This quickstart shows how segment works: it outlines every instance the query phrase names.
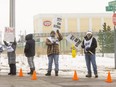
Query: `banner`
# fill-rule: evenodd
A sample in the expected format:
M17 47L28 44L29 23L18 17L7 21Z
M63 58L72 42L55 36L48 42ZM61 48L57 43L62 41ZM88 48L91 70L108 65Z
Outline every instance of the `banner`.
M10 42L14 42L15 34L14 36L15 31L14 28L9 27L5 27L4 38L4 40Z
M58 17L56 19L55 17L53 24L54 22L53 26L53 28L56 32L56 30L61 29L62 19L63 18Z
M77 48L81 42L81 40L80 39L75 37L74 35L70 34L66 37L66 40L72 44L75 44L73 45Z

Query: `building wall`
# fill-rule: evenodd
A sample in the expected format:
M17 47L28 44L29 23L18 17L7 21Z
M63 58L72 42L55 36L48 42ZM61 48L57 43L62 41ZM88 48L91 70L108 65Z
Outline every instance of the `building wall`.
M89 18L85 17L81 18L80 19L80 32L85 32L89 30Z
M102 29L101 18L99 17L96 17L92 18L92 30L93 32L97 32Z
M47 26L47 27L43 25L43 22L42 23L43 26L42 29L44 33L50 33L48 32L52 30L52 23L51 26ZM42 21L47 21L46 20L52 21L52 18L43 18ZM38 23L38 25L39 25L39 24Z
M67 23L68 28L68 32L77 32L77 22L76 18L68 18L68 25Z
M98 32L104 27L102 26L105 21L107 25L111 26L112 30L113 29L112 16L112 14L97 13L91 14L93 13L87 14L85 13L81 14L83 13L79 13L77 14L41 14L34 16L34 32L37 33L49 33L54 29L53 27L54 23L54 19L57 17L61 17L62 19L62 23L60 31L63 33L72 32L88 32L86 31L90 30L94 32ZM66 52L66 53L70 51L71 53L71 48L72 44L68 43L65 38L60 42L60 51L62 52ZM37 48L38 48L40 54L40 51L45 52L46 48L45 41L46 41L46 37L38 37L40 40L39 44ZM50 21L51 23L51 25L49 26L44 26L44 24L42 24L46 21ZM78 47L78 52L82 52L82 51L81 47ZM78 37L82 40L84 38L80 37ZM44 50L41 50L42 49Z
M112 14L98 13L91 14L93 13L88 14L84 13L83 14L79 13L81 14L77 13L79 14L42 14L34 16L34 32L37 33L50 33L51 30L53 30L54 18L58 17L62 17L62 21L61 32L85 32L89 30L94 31L92 32L97 32L102 29L102 26L105 21L107 25L111 26L112 30L113 29L112 18ZM45 22L46 20L51 21L52 24L49 26L44 26L43 24L44 20Z

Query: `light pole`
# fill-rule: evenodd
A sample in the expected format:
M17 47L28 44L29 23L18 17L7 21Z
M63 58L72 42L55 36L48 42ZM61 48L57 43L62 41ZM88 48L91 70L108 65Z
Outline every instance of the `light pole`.
M114 24L114 47L115 55L114 53L115 59L114 58L115 61L115 70L116 68L116 26ZM115 15L115 10L114 13Z
M115 48L114 46L115 56L115 70L116 68L116 26L114 26L114 44Z
M15 36L15 0L10 0L10 10L9 8L10 12L9 10L10 14L9 12L9 19L10 17L9 22L9 27L10 27L14 28L14 34Z
M115 70L116 68L116 27L114 23L114 53L115 51L114 55L115 59L114 58L115 62L114 60L115 66ZM115 9L116 5L114 6L113 7L113 12L115 15ZM116 1L116 0L115 0L115 1Z

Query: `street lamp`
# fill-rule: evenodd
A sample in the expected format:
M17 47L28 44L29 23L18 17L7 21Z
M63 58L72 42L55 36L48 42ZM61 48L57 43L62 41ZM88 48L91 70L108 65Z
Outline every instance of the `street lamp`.
M10 0L10 7L9 11L10 9L9 13L10 11L9 16L9 27L10 27L14 28L15 31L15 1L16 0ZM14 34L15 36L15 32L14 30Z

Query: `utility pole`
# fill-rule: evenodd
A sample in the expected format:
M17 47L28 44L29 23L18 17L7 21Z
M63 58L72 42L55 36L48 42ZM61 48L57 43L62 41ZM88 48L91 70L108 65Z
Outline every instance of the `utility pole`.
M114 22L114 53L115 51L114 55L115 59L114 58L115 68L116 70L116 24ZM113 7L113 14L115 14L116 6L116 5L114 6ZM116 2L116 0L115 0L115 4ZM115 21L114 19L113 21Z
M9 12L9 19L10 17L9 22L9 27L10 27L14 28L14 35L15 37L15 0L10 0L10 10L9 8L10 12L9 10L10 14Z
M114 53L115 59L114 58L115 61L115 70L116 68L116 25L114 25L114 47L115 55ZM115 10L114 13L115 15Z

